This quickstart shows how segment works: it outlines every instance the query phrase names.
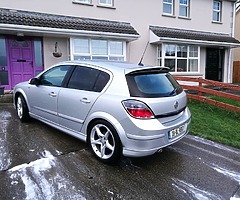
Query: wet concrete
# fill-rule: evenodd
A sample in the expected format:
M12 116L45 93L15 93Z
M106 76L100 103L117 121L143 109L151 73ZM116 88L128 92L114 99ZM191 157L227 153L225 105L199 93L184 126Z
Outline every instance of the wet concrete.
M17 119L16 113L11 104L0 104L0 199L32 199L36 200L47 199L136 199L206 199L214 200L237 199L239 194L240 176L240 150L221 145L213 142L189 135L185 138L172 146L163 149L163 153L158 153L152 156L141 158L122 158L121 161L114 166L105 165L95 159L86 144L74 138L52 128L40 122L33 120L29 123L23 124Z

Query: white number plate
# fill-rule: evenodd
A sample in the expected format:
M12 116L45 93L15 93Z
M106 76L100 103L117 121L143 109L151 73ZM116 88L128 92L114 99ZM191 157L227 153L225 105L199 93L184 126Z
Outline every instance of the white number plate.
M168 139L172 139L185 132L186 130L187 124L186 124L179 126L179 127L168 132Z

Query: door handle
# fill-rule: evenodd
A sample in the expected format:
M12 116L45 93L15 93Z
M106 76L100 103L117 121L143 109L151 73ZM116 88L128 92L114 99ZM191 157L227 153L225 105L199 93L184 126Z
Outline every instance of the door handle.
M52 97L56 97L58 95L56 93L52 92L48 94Z
M85 97L80 100L82 103L90 103L92 101L88 100L89 99Z

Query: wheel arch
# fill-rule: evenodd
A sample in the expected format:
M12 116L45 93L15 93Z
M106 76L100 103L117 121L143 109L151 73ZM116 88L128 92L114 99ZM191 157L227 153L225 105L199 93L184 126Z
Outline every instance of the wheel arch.
M13 101L14 105L15 109L16 107L17 99L21 94L23 96L26 102L28 108L29 110L29 105L27 97L25 93L22 89L18 89L20 90L15 91L14 96L14 100L13 98L14 102Z
M118 121L116 118L109 114L104 112L96 112L88 117L85 122L82 131L83 132L86 134L86 139L88 143L89 134L89 130L92 124L97 121L99 120L103 120L107 122L113 126L113 127L116 131L120 139L121 144L123 145L124 143L125 132L122 126Z

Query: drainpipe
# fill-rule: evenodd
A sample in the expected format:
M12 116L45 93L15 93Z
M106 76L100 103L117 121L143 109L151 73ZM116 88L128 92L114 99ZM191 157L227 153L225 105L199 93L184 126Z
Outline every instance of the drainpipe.
M232 79L233 73L232 75L233 69L233 54L232 50L233 52L232 48L229 49L228 66L229 70L226 71L228 71L227 76L227 81L228 83L232 83ZM232 31L231 36L234 37L235 30L235 26L236 10L236 2L234 2L233 6L233 10L232 25Z

